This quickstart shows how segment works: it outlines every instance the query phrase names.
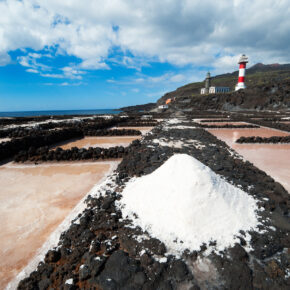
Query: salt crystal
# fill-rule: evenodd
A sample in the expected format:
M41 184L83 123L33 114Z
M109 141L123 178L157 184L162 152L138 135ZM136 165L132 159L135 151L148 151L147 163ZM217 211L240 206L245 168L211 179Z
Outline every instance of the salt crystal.
M161 258L159 260L160 263L166 263L167 262L167 258L165 257Z
M237 236L241 230L246 231L257 229L258 222L257 215L258 208L255 199L240 189L230 184L198 160L186 154L176 154L170 158L160 167L151 174L131 180L124 189L122 198L118 203L124 217L128 216L132 221L134 226L140 226L144 231L148 231L151 236L157 238L165 244L169 253L180 255L186 248L191 251L198 250L203 243L207 244L211 241L216 241L216 250L221 251L239 241ZM134 213L138 215L136 219Z
M69 285L73 285L73 280L71 277L69 280L68 278L65 282L65 284Z

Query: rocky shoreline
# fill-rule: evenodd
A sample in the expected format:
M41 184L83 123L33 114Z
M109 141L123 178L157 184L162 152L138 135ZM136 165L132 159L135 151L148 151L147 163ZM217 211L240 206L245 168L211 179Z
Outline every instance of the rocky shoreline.
M197 125L183 115L173 122L166 122L157 126L140 141L134 141L115 172L104 187L86 199L87 208L72 223L69 229L61 235L58 247L49 251L36 270L19 283L18 289L164 289L290 289L289 253L290 249L289 222L288 218L290 205L289 194L282 186L252 164L244 160L224 143L202 128L193 128ZM250 242L246 239L245 233L240 233L239 238L240 242L221 253L215 252L214 242L202 245L199 251L190 252L186 251L180 258L166 254L166 246L140 229L132 227L131 222L124 217L115 203L121 197L123 188L132 177L149 174L159 167L175 153L186 153L200 161L229 182L242 189L255 198L260 208L259 217L261 224L258 232L249 232Z

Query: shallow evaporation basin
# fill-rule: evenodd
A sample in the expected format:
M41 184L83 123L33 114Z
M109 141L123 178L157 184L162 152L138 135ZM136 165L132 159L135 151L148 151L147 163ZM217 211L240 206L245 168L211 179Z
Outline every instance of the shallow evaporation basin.
M239 154L272 177L283 185L288 192L290 192L290 166L289 162L290 150L290 144L243 144L235 143L236 140L241 137L258 136L262 137L281 136L286 136L290 133L268 128L262 127L261 128L245 129L206 129L212 134L221 140L225 142Z
M73 147L84 148L88 149L90 147L97 147L106 148L118 146L122 146L126 147L130 145L131 142L137 139L141 139L141 136L105 136L103 137L85 137L81 139L74 140L70 140L57 146L57 145L54 147L60 147L65 150L70 149Z
M75 207L87 194L93 186L97 184L111 172L115 169L120 160L116 161L90 162L66 163L50 163L35 165L22 165L10 163L0 166L0 213L1 227L0 250L0 285L4 288L33 258L49 237L54 232L58 226L72 211Z

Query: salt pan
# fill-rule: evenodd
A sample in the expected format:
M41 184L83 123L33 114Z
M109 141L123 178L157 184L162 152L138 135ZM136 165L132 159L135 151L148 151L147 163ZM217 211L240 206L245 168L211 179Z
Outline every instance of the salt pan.
M159 168L149 175L131 180L124 189L119 205L122 210L124 216L128 216L135 226L139 226L153 237L157 238L165 244L169 253L179 255L186 249L198 251L203 243L207 244L211 241L216 241L216 250L223 250L238 241L237 236L241 230L246 231L256 228L258 224L257 215L258 208L255 199L245 192L227 182L209 168L194 158L186 154L176 154L169 159ZM134 214L137 214L137 219Z

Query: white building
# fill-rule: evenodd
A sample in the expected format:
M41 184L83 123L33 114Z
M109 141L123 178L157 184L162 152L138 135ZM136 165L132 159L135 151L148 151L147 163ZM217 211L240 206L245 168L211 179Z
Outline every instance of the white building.
M221 93L225 93L230 91L230 88L228 87L217 87L211 86L209 89L209 94Z
M159 105L158 108L161 109L167 109L168 107L168 105Z
M230 91L230 88L228 87L220 87L210 86L211 82L211 78L209 71L206 76L205 83L205 87L203 88L201 88L200 94L210 94L221 93L225 93Z
M153 118L153 116L151 115L143 115L142 117L141 115L141 120L148 120Z
M209 86L209 90L208 93L210 94L221 93L225 93L230 91L230 88L228 87L216 87L212 86L210 88ZM202 88L200 92L202 94L206 94L207 89L206 88Z

